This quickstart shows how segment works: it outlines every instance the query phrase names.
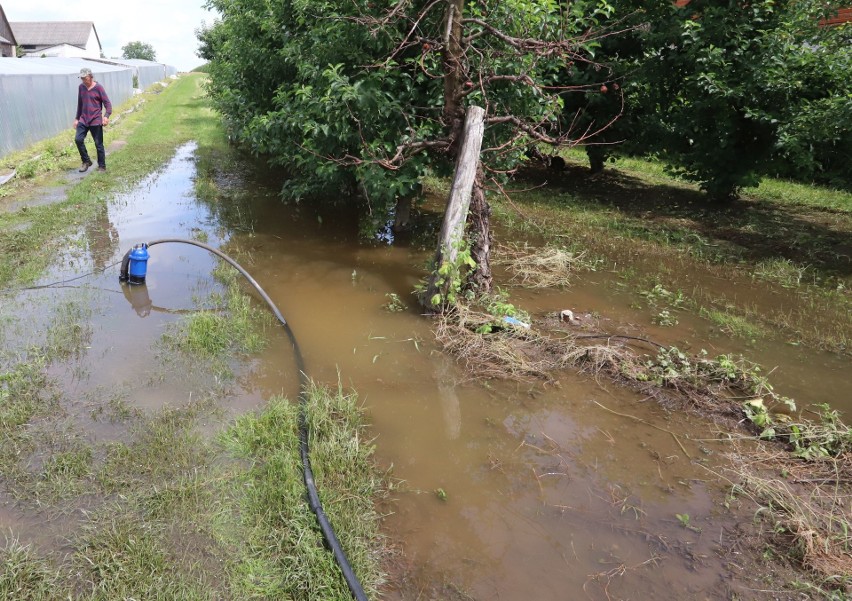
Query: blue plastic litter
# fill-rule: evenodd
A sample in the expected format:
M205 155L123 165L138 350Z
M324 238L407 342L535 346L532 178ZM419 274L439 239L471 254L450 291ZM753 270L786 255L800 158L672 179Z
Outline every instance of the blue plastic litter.
M511 325L521 327L526 329L530 329L530 325L515 318L510 316L504 316L503 321Z

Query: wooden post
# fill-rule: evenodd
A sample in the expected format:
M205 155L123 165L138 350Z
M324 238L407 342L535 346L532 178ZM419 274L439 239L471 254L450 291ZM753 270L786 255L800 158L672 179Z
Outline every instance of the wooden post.
M464 236L464 229L470 205L473 185L476 177L484 129L484 108L473 106L468 108L464 127L462 145L457 159L455 175L449 196L439 239L435 262L436 273L433 273L421 302L427 308L431 310L440 309L432 304L431 300L435 294L440 293L445 296L451 282L444 281L439 287L437 271L443 264L456 265L458 250Z

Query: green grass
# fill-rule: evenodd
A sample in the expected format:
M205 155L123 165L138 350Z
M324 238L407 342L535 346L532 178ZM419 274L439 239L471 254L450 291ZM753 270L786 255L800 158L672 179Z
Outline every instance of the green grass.
M211 451L195 428L198 417L209 409L209 403L201 402L192 403L185 407L166 407L158 413L145 419L135 427L133 441L129 443L119 442L108 444L105 462L97 475L97 480L107 493L126 491L158 481L165 482L180 477L196 466L203 465L209 460Z
M98 421L106 420L111 423L121 423L126 422L132 419L141 417L141 412L136 408L132 404L126 397L126 393L122 391L111 390L105 398L96 398L91 402L94 406L90 413L92 419Z
M261 414L242 417L224 436L223 441L236 455L252 462L252 470L242 478L239 486L240 528L246 533L239 537L247 542L231 566L232 586L238 598L289 596L294 599L349 600L351 596L332 557L323 547L313 515L305 503L298 452L297 407L283 399L273 399ZM380 567L382 543L378 533L378 518L372 500L385 495L387 483L371 464L373 445L365 439L356 397L314 385L308 392L308 419L311 431L311 456L317 484L324 507L356 573L370 598L374 598L382 581Z
M74 550L54 567L40 554L11 540L0 553L5 565L0 574L0 592L16 590L17 595L0 598L101 600L124 599L237 599L349 600L351 596L332 554L324 547L314 516L306 503L299 451L297 405L276 397L260 412L243 416L222 431L217 441L197 436L199 421L208 417L198 406L163 410L139 426L132 445L111 445L99 479L113 500L88 511L84 526L70 537ZM389 481L372 463L373 446L365 436L362 412L354 395L314 385L309 389L307 409L312 433L311 456L318 486L327 514L370 599L375 597L383 580L381 564L384 552L374 501L386 495ZM69 452L57 454L45 465L55 477L86 474L90 457Z
M117 599L135 599L203 601L217 598L209 582L205 582L201 573L197 573L193 564L176 569L180 558L172 556L168 532L162 524L140 521L137 516L117 505L109 508L89 522L82 540L78 541L73 559L77 570L81 577L83 594L79 598L94 601L111 601Z
M46 503L79 494L89 479L93 454L89 444L57 424L61 416L59 383L47 376L49 368L79 355L91 336L90 307L78 299L58 302L48 314L48 322L43 326L31 325L27 334L31 344L28 348L0 356L0 468L10 494L18 499Z
M817 185L810 185L778 179L765 178L757 188L747 188L743 192L750 197L761 200L780 203L810 206L819 209L826 209L848 213L852 212L852 193L842 190L832 189Z
M743 317L719 310L702 308L699 313L703 317L711 321L726 333L748 340L754 340L762 338L768 335L767 329L759 324L754 323Z
M852 212L852 193L823 186L767 177L762 179L758 186L746 188L741 192L744 196L757 200L786 204L799 205L848 213ZM640 177L643 181L653 184L676 185L695 190L698 186L670 174L663 162L653 159L633 157L617 157L607 162L607 168L614 169ZM576 164L588 165L585 150L575 148L560 153L567 159Z
M754 272L754 276L763 280L780 284L783 288L795 289L800 287L803 283L807 283L808 266L798 265L788 259L773 258L761 261L755 265Z
M89 443L66 431L61 438L39 431L39 438L33 450L37 453L41 453L45 447L52 447L42 459L43 463L40 471L33 473L30 469L20 474L16 484L19 499L32 501L40 505L54 505L62 500L74 498L91 490L92 467L94 458L94 450Z
M0 199L11 197L13 192L18 193L28 190L28 184L33 184L32 180L61 169L65 169L74 160L79 161L79 156L73 138L73 133L70 131L39 142L25 149L8 154L0 158L0 168L7 169L14 169L16 173L14 179L0 187Z
M698 187L672 174L667 169L665 163L656 160L630 157L612 157L605 163L605 169L615 169L641 177L643 181L652 184L665 184L669 185L674 183L685 188L696 189ZM576 164L589 165L585 150L576 147L558 152L566 160Z
M720 320L722 312L728 316L726 330L739 331L750 340L758 330L785 341L842 353L850 352L852 297L848 294L852 281L848 266L852 245L852 211L847 210L852 195L817 187L788 187L790 197L801 192L803 202L781 201L749 191L744 200L729 206L714 205L695 186L669 176L661 162L631 158L614 161L602 175L590 176L585 167L585 157L577 151L569 151L569 166L562 174L534 169L519 176L510 189L511 201L497 196L490 198L498 226L542 245L558 244L575 253L583 252L591 265L614 272L640 294L648 281L672 291L685 289L684 308L697 313L704 307ZM444 183L429 180L427 186L437 190ZM714 284L719 281L727 282L723 290ZM655 313L657 321L672 321Z
M45 322L29 317L27 331L18 343L25 347L0 354L0 468L10 494L19 500L46 503L75 496L85 489L90 478L94 452L91 445L61 422L67 410L63 407L60 381L48 376L49 371L78 358L89 344L92 332L90 299L85 295L76 295L58 300L47 299L39 312L45 316Z
M45 412L50 406L50 400L46 392L48 384L48 379L44 371L47 364L47 358L38 352L31 352L28 356L19 358L11 365L0 370L0 429L4 434L8 435L10 431L25 424L34 416Z
M42 558L30 547L22 544L16 539L7 538L4 545L0 549L0 565L4 566L0 572L0 598L10 600L14 599L25 601L52 601L61 599L61 595L57 587L61 578L59 572L46 560Z
M65 359L79 354L91 341L92 329L90 322L92 311L88 302L84 299L75 299L63 303L55 308L51 326L48 330L45 352L52 360Z
M206 358L223 360L234 353L247 354L258 352L265 346L265 332L272 323L269 311L264 307L259 307L250 297L243 293L236 278L237 272L231 266L224 264L222 268L216 270L227 285L224 295L213 293L208 300L209 304L214 306L224 304L226 308L226 313L209 310L202 310L192 314L168 330L164 335L164 341L169 345L185 353L199 355Z

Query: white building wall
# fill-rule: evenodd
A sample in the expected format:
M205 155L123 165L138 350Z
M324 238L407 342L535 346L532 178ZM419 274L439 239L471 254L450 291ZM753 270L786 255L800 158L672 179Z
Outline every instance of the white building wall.
M94 58L96 59L101 57L101 49L99 45L97 36L93 27L90 32L84 56L88 58Z
M72 58L79 58L87 56L86 50L66 44L62 44L55 46L46 48L38 51L28 52L23 56L30 57L36 57L36 58L44 56L49 57Z

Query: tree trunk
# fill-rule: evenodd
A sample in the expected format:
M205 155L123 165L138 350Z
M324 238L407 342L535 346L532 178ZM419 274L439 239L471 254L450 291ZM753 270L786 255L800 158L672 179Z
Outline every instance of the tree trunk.
M460 285L460 269L458 253L464 239L464 229L471 202L475 181L481 172L479 168L479 158L484 130L484 109L476 106L470 106L465 122L461 146L456 166L456 170L446 208L435 259L435 268L424 294L421 298L421 302L428 310L441 310L456 286ZM432 300L436 294L440 296L440 302L434 304ZM437 273L444 267L445 274ZM486 236L484 240L490 243L490 238Z
M464 108L461 102L462 81L464 73L463 66L463 50L461 45L462 33L462 26L461 22L464 8L464 0L447 0L447 5L444 23L444 41L443 59L444 81L444 99L443 118L445 126L449 129L452 141L449 152L452 157L458 148L463 134L464 120Z
M411 207L413 200L411 196L405 196L403 197L398 197L396 201L396 205L394 213L394 220L393 231L397 233L409 230Z
M606 154L604 150L596 146L587 146L586 149L587 156L589 160L590 172L593 174L597 174L603 172L606 158Z
M470 233L472 238L471 257L478 264L469 281L470 286L480 293L486 293L491 292L493 284L492 274L490 266L490 251L493 240L490 228L491 209L486 200L484 189L484 171L479 164L472 193L469 220Z

